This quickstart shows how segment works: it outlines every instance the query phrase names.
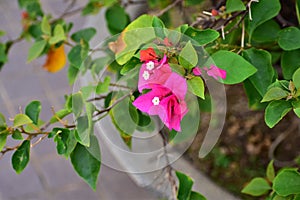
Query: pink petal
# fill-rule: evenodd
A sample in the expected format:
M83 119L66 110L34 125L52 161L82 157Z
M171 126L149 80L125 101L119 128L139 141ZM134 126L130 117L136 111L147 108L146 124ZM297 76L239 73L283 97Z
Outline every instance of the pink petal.
M187 86L186 79L174 72L173 72L166 81L164 85L166 87L170 89L176 96L179 100L183 100L185 97L187 90Z
M208 69L206 67L207 73L208 75L218 80L219 78L224 79L226 78L226 70L221 69L213 65Z
M203 73L202 72L200 68L198 67L194 67L192 71L194 75L199 76Z
M142 64L139 74L138 89L141 93L143 89L150 89L152 84L164 84L167 79L168 79L172 72L172 71L169 65L167 64L161 64L165 62L166 62L165 57L158 63L157 61L153 61L155 64L155 68L152 70L148 70L146 66L146 63ZM143 77L144 73L149 73L149 78L146 80L144 76Z

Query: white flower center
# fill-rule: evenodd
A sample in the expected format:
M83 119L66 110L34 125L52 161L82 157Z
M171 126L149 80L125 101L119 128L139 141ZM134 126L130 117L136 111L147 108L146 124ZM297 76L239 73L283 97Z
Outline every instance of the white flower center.
M148 71L144 71L142 77L143 75L144 80L148 80L150 76L149 72Z
M150 62L146 63L146 68L149 70L153 70L154 68L154 62L152 61L148 61Z
M152 100L153 105L159 105L160 102L159 97L154 97Z

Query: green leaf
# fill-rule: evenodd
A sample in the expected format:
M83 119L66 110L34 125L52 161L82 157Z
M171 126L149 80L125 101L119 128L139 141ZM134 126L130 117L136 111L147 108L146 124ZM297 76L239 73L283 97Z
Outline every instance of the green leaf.
M111 34L116 34L122 32L123 29L127 26L130 21L130 19L124 8L116 4L112 6L107 9L105 15L108 28Z
M21 133L17 128L16 131L15 129L12 135L12 138L16 140L23 140L24 139Z
M189 200L206 200L206 198L202 195L199 193L192 191L190 195L190 196Z
M63 128L54 128L52 131L55 135L54 141L57 143L56 147L58 154L63 155L67 158L73 151L76 146L77 142L75 136L75 130L71 130Z
M82 55L82 53L83 49L81 45L76 45L76 46L72 48L68 54L68 61L72 64L72 68L80 69L82 63L85 59L87 55L86 54ZM78 73L74 73L75 78L77 74Z
M88 118L87 116L82 116L77 119L77 131L75 133L76 138L78 142L85 146L89 146L90 144L90 137L91 133L90 131L91 129Z
M298 28L294 27L288 27L286 28L281 30L279 33L278 43L279 45L282 49L287 51L299 49L300 47L300 31Z
M274 163L274 160L271 160L268 165L267 168L266 175L267 179L271 182L273 182L273 181L275 177L275 171L273 163Z
M281 30L280 26L276 21L272 19L273 20L269 20L258 26L254 31L252 37L252 39L258 42L271 42L275 43L275 41L277 41L279 31ZM267 30L269 31L266 31Z
M300 68L298 68L294 73L292 79L295 86L298 91L300 88Z
M193 39L192 41L193 43L193 40L197 42L197 44L192 43L195 45L204 45L214 41L215 40L220 36L219 32L216 31L212 29L199 30L195 28L191 27L187 27L189 28L183 33Z
M243 84L246 94L248 98L248 104L249 108L254 110L265 109L265 108L267 105L267 103L261 103L262 97L257 90L253 85L249 79L248 79L244 81Z
M116 45L121 46L126 46L123 48L119 49L116 53L116 60L118 64L123 65L129 61L135 54L135 52L140 46L142 44L146 43L155 39L155 33L153 27L152 29L152 24L153 16L147 15L142 15L129 24L119 37L118 44Z
M191 79L187 80L188 90L197 96L203 99L205 98L204 93L205 90L204 83L202 79L203 78L196 76L198 77L194 77Z
M279 12L281 8L281 4L280 4L279 0L261 0L258 2L253 2L251 5L251 12L252 20L249 19L249 17L246 17L246 28L249 34L251 40L252 35L255 29L260 25L278 15Z
M78 143L77 144L74 150L71 154L70 156L72 164L75 170L80 177L82 177L85 182L94 190L96 190L96 187L99 173L100 169L101 162L97 159L88 151L86 147Z
M6 144L7 136L9 134L5 133L1 133L0 136L0 151L2 151L2 150Z
M51 117L50 122L52 124L60 120L57 119L62 119L66 116L70 114L72 111L68 109L64 109L57 111L54 116Z
M69 84L72 85L75 81L79 72L79 67L76 66L76 68L74 65L70 65L68 69L68 76L67 74Z
M296 195L295 196L293 200L300 200L300 194L298 194Z
M296 13L298 21L298 24L300 24L300 0L296 0L295 2L296 6L295 4L296 9Z
M283 51L281 58L281 66L284 79L288 80L292 79L292 77L294 73L300 66L300 49L296 49L298 50L290 51Z
M275 100L279 100L287 97L290 94L287 91L281 88L277 87L273 87L269 89L264 96L261 102L266 102Z
M32 120L35 125L39 124L38 123L39 116L41 109L41 103L38 101L34 101L30 102L26 107L25 110L25 114Z
M30 141L28 140L24 140L20 147L16 150L12 156L12 163L13 169L17 172L15 173L19 174L24 170L28 163L30 158Z
M85 16L91 14L96 14L100 11L100 7L101 9L103 5L99 3L95 2L89 2L82 10L82 15Z
M8 60L7 54L6 45L0 43L0 62L2 63L6 63ZM0 68L1 70L1 66Z
M63 26L61 24L57 24L54 29L53 35L50 39L49 42L49 44L55 44L62 41L66 40L66 38Z
M276 101L272 101L267 107L265 111L265 121L267 125L271 128L272 128L288 113L292 108L292 106L290 102L288 101L282 100L278 100Z
M229 13L237 11L241 11L246 10L246 8L244 4L241 0L227 0L226 3L226 12Z
M86 148L94 158L98 160L100 163L101 161L101 155L99 143L97 137L95 135L91 135L90 140L90 145L91 146L87 147Z
M82 112L84 106L84 102L82 94L83 93L79 91L79 92L76 93L72 95L72 109L74 114L76 118L79 117Z
M165 26L162 20L155 16L153 18L152 26L153 25L156 36L163 39L164 37L165 39Z
M196 66L198 62L198 56L196 51L190 41L184 46L184 47L179 54L179 61L180 65L187 69L190 69Z
M226 79L224 80L219 80L222 82L226 84L234 84L242 82L247 78L254 74L257 70L256 68L242 57L233 52L222 50L220 50L212 55L212 59L218 68L220 68L226 70Z
M0 127L4 127L8 126L6 125L6 121L4 116L1 112L0 114Z
M96 33L96 29L94 28L84 28L86 29L82 29L76 32L71 35L72 40L78 43L79 43L81 39L87 42L88 42L93 38Z
M37 41L30 47L28 55L27 62L30 62L40 56L46 46L47 42L48 41L42 40L38 41Z
M185 174L182 173L178 171L176 171L176 175L179 181L179 185L177 197L178 200L186 200L190 199L191 192L193 183L193 181L190 177Z
M273 190L278 194L282 196L286 196L292 194L300 194L300 173L296 170L298 169L284 169L278 173L273 182Z
M105 77L104 81L99 83L96 88L96 94L98 94L105 93L109 91L109 88L111 79L108 75L107 77Z
M260 196L267 193L271 188L271 187L267 181L263 178L258 177L253 179L252 179L249 184L246 185L241 192L245 194L248 194L254 196Z
M183 66L177 64L169 63L170 66L173 72L177 72L176 73L181 75L184 76L186 71L185 70Z
M14 119L13 124L13 126L14 128L25 125L30 124L33 122L27 115L23 114L17 114Z
M271 54L268 52L264 50L258 50L254 48L253 48L243 51L243 57L248 61L257 69L257 73L248 78L260 94L263 97L266 92L268 87L273 81L273 80L275 73L272 65L272 61Z
M133 57L132 59L125 64L122 68L120 72L121 75L125 75L132 70L137 67L141 65L140 62L141 61L137 58Z
M42 20L41 27L42 32L47 35L51 35L51 28L50 24L48 20L48 17L45 15L44 15Z

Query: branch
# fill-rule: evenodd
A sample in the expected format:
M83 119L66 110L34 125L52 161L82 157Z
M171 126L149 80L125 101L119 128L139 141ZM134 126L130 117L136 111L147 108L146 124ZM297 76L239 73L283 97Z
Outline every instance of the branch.
M163 9L157 14L155 16L159 17L166 13L167 12L178 4L182 2L184 0L177 0L175 1L171 4L167 6L167 7Z

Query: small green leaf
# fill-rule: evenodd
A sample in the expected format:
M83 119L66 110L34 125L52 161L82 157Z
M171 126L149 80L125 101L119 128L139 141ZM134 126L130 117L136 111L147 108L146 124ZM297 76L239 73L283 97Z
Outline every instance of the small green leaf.
M190 69L196 66L198 62L198 56L196 51L190 41L184 46L184 47L179 54L179 61L180 65L187 69Z
M202 79L203 78L196 76L198 77L194 77L191 79L187 80L188 90L190 91L197 96L203 99L205 98L204 94L205 86L204 88L204 83Z
M220 36L219 32L216 31L212 29L199 30L195 28L191 27L187 27L189 28L183 33L193 39L193 40L197 42L197 44L194 44L194 42L191 42L195 45L204 45L214 41L215 40Z
M181 75L184 76L186 71L185 70L183 66L177 64L169 63L170 66L173 72L177 72L176 73Z
M248 100L248 104L249 108L254 110L265 109L265 108L267 105L267 103L261 103L262 98L263 98L257 90L253 85L249 79L248 79L244 81L243 84Z
M49 44L55 44L62 41L66 40L66 38L63 26L61 24L57 24L54 29L53 35L50 39L49 42Z
M119 33L127 26L130 21L130 19L124 8L118 5L113 5L107 9L105 15L108 28L111 34L115 34Z
M84 102L82 94L82 92L78 92L72 95L72 109L74 114L76 118L79 117L82 112L84 106Z
M79 67L75 67L75 66L71 64L68 69L68 76L67 74L69 84L72 85L75 81L79 72Z
M294 73L300 66L300 49L296 49L298 50L288 51L283 51L281 58L281 66L284 79L288 80L292 79L292 77Z
M27 115L23 114L17 114L14 119L13 124L14 128L25 125L30 124L33 122Z
M78 142L85 146L89 146L90 144L90 137L91 133L90 131L91 129L88 118L87 116L82 116L77 119L77 123L76 128L77 126L77 131L75 132L75 136Z
M265 121L267 125L271 128L272 128L288 113L292 108L292 106L290 102L288 101L282 100L278 100L276 101L272 101L267 107L265 111Z
M2 150L6 144L7 136L9 134L5 133L1 133L0 136L0 151L2 151Z
M78 43L79 43L81 39L86 40L84 41L89 42L93 37L96 33L96 29L94 28L86 28L81 30L80 30L76 32L71 35L72 40Z
M5 127L6 125L6 121L4 116L1 112L0 115L0 127Z
M7 52L7 46L4 44L0 43L0 62L2 63L6 63L8 61ZM0 68L1 70L1 66Z
M275 100L279 100L287 97L290 94L287 91L281 88L277 87L273 87L269 89L266 93L261 101L262 102L266 102Z
M273 80L275 73L272 65L272 61L271 54L268 52L264 50L260 50L253 48L243 51L243 57L257 69L257 73L253 74L249 79L253 85L257 90L260 94L263 97L266 92L268 87L273 81Z
M293 79L293 82L297 90L299 89L300 91L300 68L298 69L294 72L292 79Z
M247 17L246 18L246 28L250 36L250 40L254 30L260 25L278 15L279 12L281 8L281 5L279 0L261 0L258 2L253 2L251 5L251 12L252 20Z
M54 116L52 116L51 120L50 118L50 123L52 124L62 119L66 116L70 114L72 111L68 109L63 109L58 111L57 111Z
M38 124L39 114L41 110L41 103L38 101L33 101L27 105L25 109L25 114L32 120L35 125L37 125Z
M226 84L234 84L239 83L243 81L247 78L254 74L257 70L256 68L242 57L238 55L235 53L228 51L221 50L219 51L218 51L212 55L212 59L215 63L217 67L226 70L226 79L224 80L219 80L222 82Z
M275 177L275 171L273 163L274 163L274 160L271 160L268 165L267 168L266 175L267 179L271 182L273 182L273 181Z
M271 187L267 181L263 178L258 177L253 179L252 179L249 184L246 185L241 192L245 194L248 194L254 196L260 196L267 193L271 188Z
M86 147L78 143L77 144L74 150L71 154L70 156L72 164L75 170L80 177L82 177L85 182L94 190L96 190L97 182L100 169L101 162L97 159L88 151Z
M284 169L278 173L273 182L273 190L278 194L282 196L285 196L293 194L300 194L300 173L296 170L298 169Z
M108 75L107 77L105 77L104 81L99 83L96 88L96 94L98 94L105 93L109 91L109 87L111 79Z
M55 134L54 142L55 141L57 145L56 146L58 154L64 155L67 158L73 151L76 146L77 142L75 136L75 132L76 131L62 128L55 128L51 131Z
M44 49L47 43L47 41L43 40L39 40L41 41L37 41L30 47L28 55L27 62L30 62L40 56Z
M30 141L28 140L24 140L20 147L16 150L12 156L12 163L13 169L17 172L15 173L19 174L24 170L28 163L30 158Z
M82 55L82 53L83 49L81 45L76 45L76 46L72 48L68 54L68 61L72 64L72 68L80 69L82 62L85 60L86 56L87 55ZM76 77L77 73L74 73L74 77ZM77 72L76 70L75 72Z
M278 38L278 34L281 29L279 24L274 20L272 19L273 20L269 20L258 26L254 31L252 37L253 40L259 42L270 42L274 43L275 40L276 42ZM267 30L269 31L266 31Z
M152 26L153 25L155 32L156 36L163 39L164 37L165 39L165 32L164 30L165 26L162 20L155 16L153 18Z
M193 183L193 181L190 177L185 174L182 173L178 171L176 171L176 175L179 181L179 185L177 197L178 200L186 200L190 199L191 192Z
M197 192L192 191L190 196L189 200L206 200L206 198L204 196Z
M135 68L140 66L141 65L139 59L134 57L132 59L123 66L120 72L121 75L125 75L129 72Z
M15 129L12 135L12 138L16 140L23 140L24 139L21 133L17 128L16 131Z
M229 13L237 11L241 11L246 10L246 8L244 4L241 0L227 0L226 3L226 12Z
M42 32L47 35L51 35L51 28L50 24L48 20L48 17L45 15L44 15L42 20L41 27Z
M300 31L298 28L294 27L287 27L289 28L282 29L279 33L278 43L279 45L282 49L287 51L299 49L300 47Z

